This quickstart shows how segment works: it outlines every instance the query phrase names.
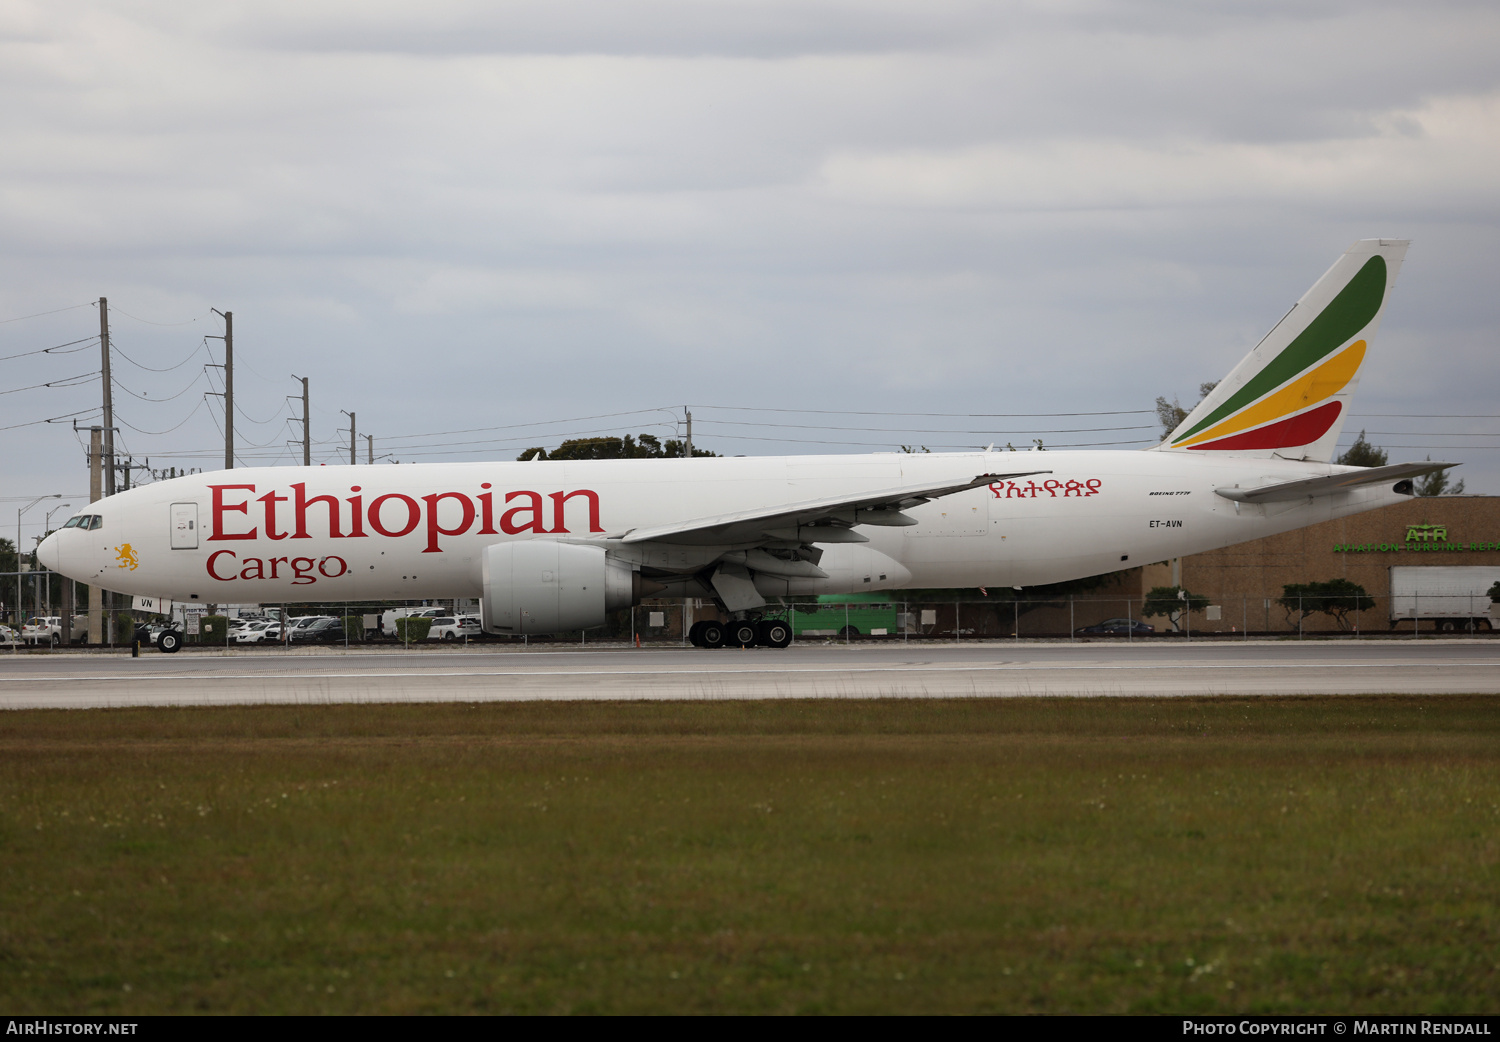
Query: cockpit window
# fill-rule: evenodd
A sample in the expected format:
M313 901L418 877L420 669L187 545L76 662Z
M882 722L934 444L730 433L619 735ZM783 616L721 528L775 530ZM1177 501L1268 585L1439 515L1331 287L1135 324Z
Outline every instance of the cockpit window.
M71 528L79 526L85 519L85 515L79 515L71 518L61 527L66 528Z
M102 527L102 516L98 515L90 515L89 520L88 528L92 531L100 530Z

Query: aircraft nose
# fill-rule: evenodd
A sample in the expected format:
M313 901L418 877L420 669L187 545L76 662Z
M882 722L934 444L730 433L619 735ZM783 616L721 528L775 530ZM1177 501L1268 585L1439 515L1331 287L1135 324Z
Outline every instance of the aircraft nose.
M61 572L61 554L59 544L59 533L54 532L42 540L37 549L37 557L40 564L50 571Z

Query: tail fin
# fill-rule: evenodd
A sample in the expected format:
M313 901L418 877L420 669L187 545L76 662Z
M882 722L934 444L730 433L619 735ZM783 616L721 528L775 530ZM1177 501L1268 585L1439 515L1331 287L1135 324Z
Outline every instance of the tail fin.
M1331 461L1368 344L1373 338L1409 242L1405 240L1366 239L1353 244L1225 379L1201 402L1158 448L1165 450L1220 451L1238 455Z

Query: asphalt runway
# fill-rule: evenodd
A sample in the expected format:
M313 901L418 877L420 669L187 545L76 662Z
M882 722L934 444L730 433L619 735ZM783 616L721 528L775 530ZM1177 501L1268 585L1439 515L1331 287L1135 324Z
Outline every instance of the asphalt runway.
M1489 639L1360 642L1018 643L804 645L783 650L597 646L584 649L560 646L333 650L189 652L170 656L150 650L133 659L128 652L0 654L0 709L239 704L300 704L551 699L708 699L870 697L1127 696L1500 693L1500 644Z

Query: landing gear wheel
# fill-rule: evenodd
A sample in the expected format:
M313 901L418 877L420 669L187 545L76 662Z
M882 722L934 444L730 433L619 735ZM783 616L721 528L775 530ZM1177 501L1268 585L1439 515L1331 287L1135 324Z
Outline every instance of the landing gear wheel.
M699 630L699 646L706 648L719 648L724 646L726 641L726 628L723 624L716 622L704 622L695 625L703 627Z
M744 647L753 647L757 642L757 627L754 622L747 620L730 622L726 628L726 643L731 646Z
M181 637L177 632L168 630L161 633L157 641L157 645L159 650L165 653L176 653L180 648L182 642Z
M690 627L687 635L689 641L692 646L702 648L706 646L703 642L702 635L702 629L706 624L700 621L695 623Z
M762 620L757 627L757 641L760 645L776 648L784 648L790 645L793 635L789 624L782 620Z

